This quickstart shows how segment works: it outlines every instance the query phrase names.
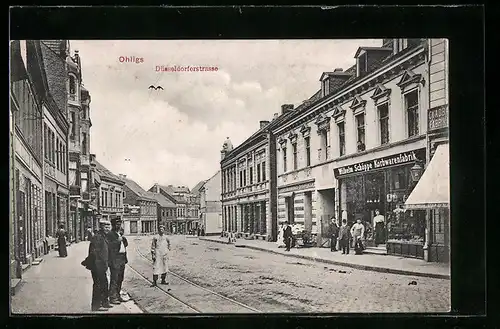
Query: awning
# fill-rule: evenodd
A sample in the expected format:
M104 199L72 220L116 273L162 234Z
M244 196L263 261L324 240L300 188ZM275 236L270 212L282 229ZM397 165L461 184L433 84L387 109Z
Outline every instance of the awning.
M437 147L435 153L420 179L405 203L406 209L422 209L445 208L449 208L449 188L450 184L449 179L449 148L448 144L442 144Z

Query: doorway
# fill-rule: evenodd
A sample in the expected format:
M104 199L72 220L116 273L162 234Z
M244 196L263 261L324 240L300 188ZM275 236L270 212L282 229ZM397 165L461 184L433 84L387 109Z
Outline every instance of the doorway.
M287 210L287 220L290 225L294 224L294 195L292 194L293 195L289 197L285 197L285 202Z

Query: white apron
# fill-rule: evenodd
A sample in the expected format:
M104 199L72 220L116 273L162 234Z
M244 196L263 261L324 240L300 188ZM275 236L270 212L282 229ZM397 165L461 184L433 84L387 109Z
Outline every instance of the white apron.
M168 247L169 243L168 239L166 235L158 235L153 238L152 247L152 252L155 256L155 261L153 265L153 275L160 275L168 272Z

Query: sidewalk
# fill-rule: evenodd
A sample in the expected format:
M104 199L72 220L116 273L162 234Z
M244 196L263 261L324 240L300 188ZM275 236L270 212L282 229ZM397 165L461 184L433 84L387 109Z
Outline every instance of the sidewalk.
M90 272L80 264L87 255L90 242L79 242L68 247L68 258L58 258L58 252L52 252L44 256L44 260L38 265L34 265L23 274L21 285L15 295L11 297L11 308L12 314L73 314L92 313L90 309L91 297L93 283ZM122 313L142 313L132 300L115 306L107 311L93 312L93 314Z
M292 248L288 253L282 248L278 248L275 242L268 242L260 240L252 240L238 239L234 245L237 247L242 247L293 257L314 261L364 270L388 273L446 279L450 279L450 269L449 264L427 262L423 260L386 255L365 254L361 255L355 255L352 253L348 255L342 255L341 252L330 252L329 248ZM228 238L212 237L205 237L199 239L214 242L228 244Z

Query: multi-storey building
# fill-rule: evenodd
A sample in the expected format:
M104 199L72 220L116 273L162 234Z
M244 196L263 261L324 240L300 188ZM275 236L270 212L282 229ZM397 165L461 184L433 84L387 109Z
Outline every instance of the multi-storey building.
M376 208L386 217L387 252L423 258L426 222L426 211L416 210L404 211L404 204L415 185L418 178L418 170L426 163L427 112L429 108L428 53L428 41L421 39L384 39L381 47L360 47L355 55L357 64L345 71L339 69L322 74L320 96L273 130L277 137L277 146L279 150L277 157L278 180L279 207L284 206L281 212L289 221L294 222L304 217L305 226L314 231L314 216L317 224L318 244L323 245L322 235L330 217L345 218L351 223L359 218L366 224L368 244L373 240L373 221Z
M275 138L271 128L280 122L292 112L293 106L287 105L282 106L282 115L275 114L272 121L260 121L260 129L237 147L233 149L232 144L228 138L223 144L221 152L221 194L223 225L223 232L234 232L241 236L258 238L266 240L276 240L277 236L276 205L276 196L275 161L276 151Z
M207 180L199 187L200 195L200 202L201 224L204 231L205 235L218 235L223 231L222 218L221 188L221 171L219 170L216 174Z
M43 122L44 117L42 104L47 101L45 97L35 86L43 75L43 62L39 43L35 41L11 41L10 105L14 115L14 123L12 129L12 144L14 161L13 182L12 186L15 197L15 206L12 212L13 239L14 251L11 255L11 272L20 279L22 272L22 267L28 266L34 259L43 254L43 243L45 238L43 192L44 179L43 170Z
M91 155L90 163L94 164L94 175L99 177L99 181L98 188L96 190L98 199L97 206L97 217L106 219L111 221L113 219L123 219L124 205L124 187L125 182L106 168L95 159L94 155ZM97 223L91 221L91 217L89 214L89 220L87 223L87 227L98 227Z
M427 118L427 161L428 165L418 183L405 203L407 209L423 210L427 212L426 231L426 236L424 248L424 259L431 261L448 262L450 257L450 229L449 206L449 158L448 135L448 99L449 95L448 62L448 43L446 39L428 39L428 46L429 56L428 60L429 66L426 77L429 82L429 108Z
M158 223L164 225L167 232L173 232L173 223L175 222L176 210L176 204L169 198L160 193L158 189L156 192L148 192L149 195L157 201L157 213Z
M51 95L53 95L53 101L43 106L44 116L43 130L44 142L44 177L45 231L48 247L52 249L55 243L55 235L60 224L64 224L68 228L69 226L68 217L69 198L68 175L68 150L67 139L69 128L67 113L67 84L68 78L66 70L66 62L63 56L41 42L40 47L43 58L45 77L47 87ZM39 88L44 88L41 84Z
M168 198L176 204L175 220L172 224L172 232L175 233L183 234L191 232L197 228L199 224L199 198L195 195L185 186L179 186L154 184L149 190L149 192L159 193Z
M157 201L146 191L134 181L126 177L126 175L120 174L119 178L126 183L123 187L124 195L124 207L123 226L125 234L145 234L156 233L158 224L157 211Z

